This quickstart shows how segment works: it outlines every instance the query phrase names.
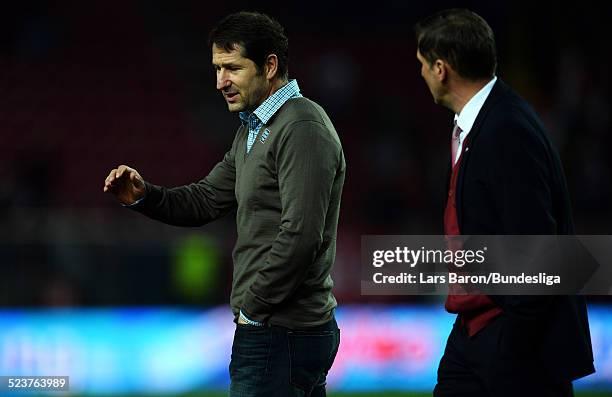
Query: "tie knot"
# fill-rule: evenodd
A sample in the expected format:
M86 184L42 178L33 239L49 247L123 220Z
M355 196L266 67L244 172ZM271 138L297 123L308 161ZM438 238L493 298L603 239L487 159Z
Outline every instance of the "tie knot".
M452 138L456 140L457 139L459 139L460 134L462 131L455 120L452 134Z

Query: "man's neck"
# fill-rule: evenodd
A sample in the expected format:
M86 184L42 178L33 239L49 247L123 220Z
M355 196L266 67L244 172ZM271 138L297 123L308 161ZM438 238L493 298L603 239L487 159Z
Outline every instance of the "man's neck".
M460 114L465 105L491 80L489 79L484 79L482 80L474 81L462 80L457 83L454 89L450 92L448 101L449 107L455 114Z
M266 98L266 99L273 95L273 94L288 83L288 80L284 79L275 79L270 86L270 89Z
M271 84L266 92L266 96L262 96L261 102L258 105L251 109L246 110L247 113L252 113L264 102L277 91L288 83L288 80L284 79L286 80L275 79Z

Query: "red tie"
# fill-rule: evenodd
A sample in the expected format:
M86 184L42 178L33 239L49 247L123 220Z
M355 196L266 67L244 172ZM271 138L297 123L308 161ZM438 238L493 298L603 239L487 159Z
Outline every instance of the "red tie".
M455 120L452 134L451 145L451 159L452 161L451 166L454 166L456 162L458 155L458 150L460 139L460 134L462 131Z

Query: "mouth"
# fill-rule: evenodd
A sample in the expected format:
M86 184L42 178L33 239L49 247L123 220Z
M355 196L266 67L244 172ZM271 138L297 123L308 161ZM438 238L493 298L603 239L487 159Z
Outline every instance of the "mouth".
M238 92L227 92L229 93L224 93L224 96L227 102L232 103L233 103L236 101L239 94Z

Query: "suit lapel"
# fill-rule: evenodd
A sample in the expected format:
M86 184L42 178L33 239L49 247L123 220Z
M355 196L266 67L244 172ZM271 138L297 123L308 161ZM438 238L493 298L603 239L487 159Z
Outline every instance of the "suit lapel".
M476 143L479 134L481 133L484 122L488 113L499 101L508 92L509 88L505 83L498 78L494 86L479 112L473 125L463 145L463 152L457 178L456 193L455 199L456 201L457 221L459 225L459 229L462 233L462 200L463 186L465 178L465 170L471 154L472 148Z

